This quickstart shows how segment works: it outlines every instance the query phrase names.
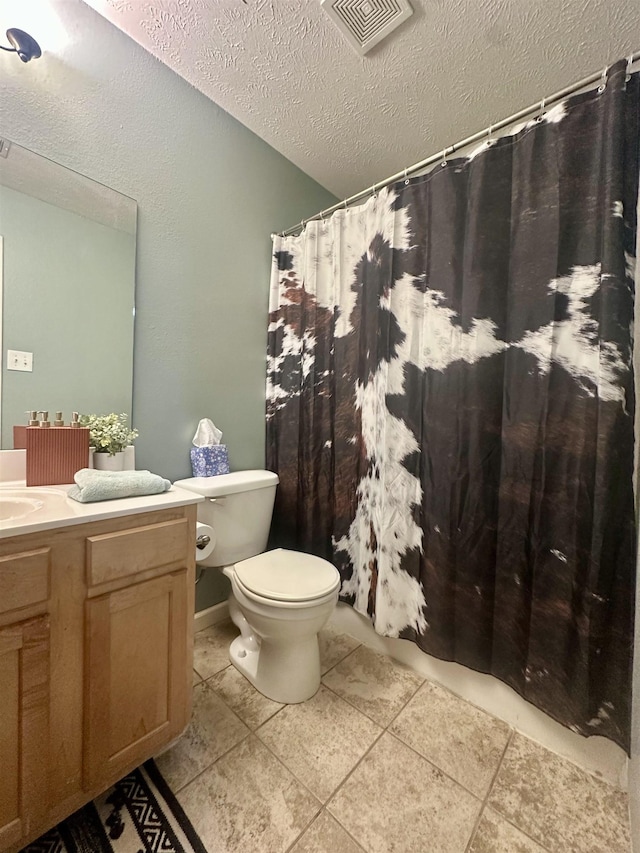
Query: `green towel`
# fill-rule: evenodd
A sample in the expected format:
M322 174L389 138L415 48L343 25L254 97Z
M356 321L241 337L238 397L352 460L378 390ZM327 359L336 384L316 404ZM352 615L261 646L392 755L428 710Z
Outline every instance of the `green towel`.
M171 485L170 481L147 470L135 471L104 471L85 468L78 471L74 477L76 485L71 487L68 493L69 497L81 503L95 502L123 498L163 493L169 489Z

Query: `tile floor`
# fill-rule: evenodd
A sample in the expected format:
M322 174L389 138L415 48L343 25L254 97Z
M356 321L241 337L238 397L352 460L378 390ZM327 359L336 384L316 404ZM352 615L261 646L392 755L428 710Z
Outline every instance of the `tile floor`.
M630 853L626 795L510 729L503 723L412 671L329 627L321 633L322 685L315 697L304 704L284 706L262 697L228 662L227 649L237 629L228 621L196 634L194 665L194 709L192 723L180 741L156 760L210 853L415 853Z

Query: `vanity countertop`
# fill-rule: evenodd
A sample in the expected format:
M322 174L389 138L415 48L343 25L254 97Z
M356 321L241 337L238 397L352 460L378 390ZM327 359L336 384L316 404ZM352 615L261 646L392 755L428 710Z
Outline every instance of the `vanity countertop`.
M84 504L73 500L66 495L72 485L33 487L26 487L24 481L5 481L0 484L0 505L4 496L10 500L17 497L26 503L34 500L43 505L36 510L25 515L0 520L0 538L31 533L128 515L198 503L205 499L195 493L173 486L166 492L160 494L110 500Z

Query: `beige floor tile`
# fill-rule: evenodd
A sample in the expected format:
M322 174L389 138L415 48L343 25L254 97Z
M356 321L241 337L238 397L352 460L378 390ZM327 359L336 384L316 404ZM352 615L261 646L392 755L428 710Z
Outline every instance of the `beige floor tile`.
M360 646L324 676L323 680L326 685L381 725L386 727L408 701L417 689L425 681L423 677L386 656L381 655L364 646Z
M303 783L324 803L365 753L381 732L380 727L322 685L313 698L301 704L288 705L258 730L257 734L264 742Z
M329 802L326 808L368 853L403 853L427 850L431 853L464 853L481 807L480 801L392 735L385 733Z
M325 628L320 631L318 636L319 640L321 668L322 675L325 673L334 666L360 645L359 641L349 635L339 632L330 622Z
M230 666L209 678L207 682L225 702L240 717L244 723L252 729L256 729L265 722L284 706L265 697L233 666Z
M156 763L172 790L176 792L228 750L249 734L249 730L206 683L202 682L194 688L192 720L186 732L174 746L156 758Z
M486 795L499 764L511 731L508 725L478 709L438 685L426 682L418 691L392 724L390 730L411 747L415 749L473 793L482 798Z
M468 853L546 853L545 849L522 833L489 808L485 808Z
M195 669L192 672L193 676L193 680L192 682L193 686L194 686L202 681L202 679Z
M294 846L289 853L362 853L362 849L335 820L331 815L323 811L315 820Z
M239 632L235 625L229 620L225 620L195 634L194 641L194 658L193 667L204 680L212 675L230 665L229 656L229 646Z
M207 850L218 853L284 853L309 823L320 808L320 804L304 786L294 778L259 740L253 736L240 744L181 791L178 798Z
M553 853L630 853L630 839L627 796L610 785L595 778L579 768L521 735L517 734L509 745L489 798L489 805Z

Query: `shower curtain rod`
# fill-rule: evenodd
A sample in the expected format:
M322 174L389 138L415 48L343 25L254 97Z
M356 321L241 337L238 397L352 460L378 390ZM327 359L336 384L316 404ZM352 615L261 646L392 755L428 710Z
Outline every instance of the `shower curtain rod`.
M427 167L435 163L441 158L444 164L449 155L487 136L490 137L493 132L500 130L537 111L542 115L547 107L598 80L602 80L602 85L606 84L608 67L602 71L597 72L510 116L450 146L370 187L326 209L280 233L279 236L286 237L305 227L308 222L318 220L342 208L346 208L351 204L362 199L395 182ZM628 68L640 58L640 50L628 56Z

